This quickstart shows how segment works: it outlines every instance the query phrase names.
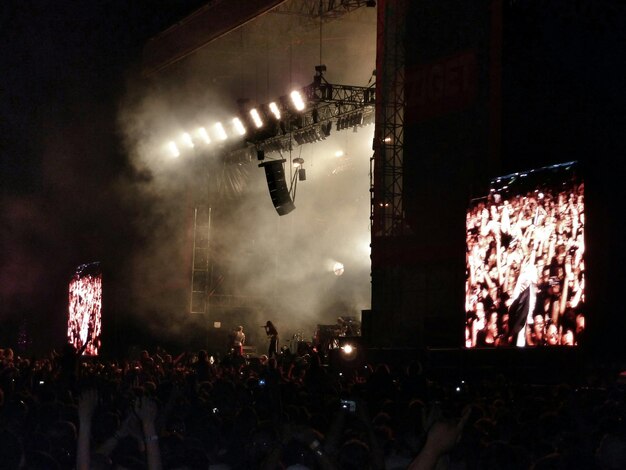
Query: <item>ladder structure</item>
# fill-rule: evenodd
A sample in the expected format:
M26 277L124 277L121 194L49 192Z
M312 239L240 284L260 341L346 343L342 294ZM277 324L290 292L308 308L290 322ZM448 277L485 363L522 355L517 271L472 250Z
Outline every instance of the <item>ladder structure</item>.
M191 290L190 303L190 314L207 314L209 305L208 298L209 290L211 285L210 258L211 208L206 206L196 206L194 211L193 249L192 256Z

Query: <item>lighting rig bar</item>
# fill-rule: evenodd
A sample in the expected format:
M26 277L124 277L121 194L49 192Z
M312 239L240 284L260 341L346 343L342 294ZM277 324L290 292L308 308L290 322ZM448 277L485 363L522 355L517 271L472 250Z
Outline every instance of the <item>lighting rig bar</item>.
M294 142L298 145L324 140L331 132L334 121L337 131L373 123L374 119L374 108L369 106L346 106L342 104L337 105L324 105L317 108L317 121L311 116L307 115L302 118L303 123L283 134L260 141L255 142L256 147L266 152L279 151L289 151L292 147Z
M278 133L273 136L252 137L247 141L254 145L257 150L261 150L266 153L277 152L281 153L293 149L293 144L300 145L324 140L330 135L334 123L336 131L363 126L374 122L375 84L363 87L328 83L323 76L324 66L316 66L317 73L312 84L301 90L306 102L307 108L301 112L293 112L288 106L281 106L281 120Z
M257 156L275 152L280 153L292 150L293 146L324 140L330 135L334 124L336 131L352 128L356 131L358 127L373 123L375 119L376 84L372 82L373 74L367 86L357 86L333 84L326 81L323 75L326 68L323 64L315 67L316 73L311 84L301 89L292 91L288 96L281 96L278 100L252 107L247 99L238 99L239 111L237 116L222 122L205 123L205 126L183 132L175 139L169 141L162 147L171 157L177 158L184 152L201 151L208 146L217 146L227 160L239 162L248 161L256 151Z
M282 5L272 10L271 13L275 14L294 15L314 19L321 18L325 20L333 20L339 18L345 14L362 7L376 7L376 2L372 0L300 0L296 2L287 2L284 6Z

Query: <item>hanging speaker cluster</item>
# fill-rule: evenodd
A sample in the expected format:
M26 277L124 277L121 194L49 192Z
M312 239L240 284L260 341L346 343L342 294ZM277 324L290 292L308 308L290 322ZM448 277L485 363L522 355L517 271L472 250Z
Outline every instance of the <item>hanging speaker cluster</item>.
M270 160L262 162L258 166L264 168L271 200L279 216L285 215L296 209L288 190L285 178L285 174L283 165L286 160L281 158L280 160Z

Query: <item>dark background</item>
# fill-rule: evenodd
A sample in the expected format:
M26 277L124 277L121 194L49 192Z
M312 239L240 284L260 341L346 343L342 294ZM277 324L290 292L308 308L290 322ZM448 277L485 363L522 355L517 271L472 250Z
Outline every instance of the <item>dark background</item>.
M116 313L115 325L124 319L125 275L124 264L135 246L142 242L131 221L144 210L139 201L121 200L114 187L120 178L135 180L143 178L133 173L117 130L117 110L128 80L140 77L141 51L147 40L205 3L199 0L191 1L73 1L8 0L0 2L0 344L13 344L18 331L22 331L33 349L47 351L64 337L67 284L77 264L107 259L103 267L105 283L116 288L105 297L106 309ZM127 330L132 337L142 330L129 323ZM124 332L119 328L117 340L124 341Z

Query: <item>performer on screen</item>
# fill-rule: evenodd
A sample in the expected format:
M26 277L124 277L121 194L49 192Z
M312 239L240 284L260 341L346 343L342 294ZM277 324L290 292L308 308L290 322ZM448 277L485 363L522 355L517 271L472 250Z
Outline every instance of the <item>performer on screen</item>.
M533 313L535 309L536 299L537 273L534 263L534 254L529 262L525 264L519 277L512 296L513 301L509 309L509 343L519 347L525 347L527 343L526 333L530 331L534 322Z
M267 336L269 337L270 341L268 349L268 358L272 358L278 355L278 334L277 330L271 321L267 321L265 326L262 326L265 330Z

